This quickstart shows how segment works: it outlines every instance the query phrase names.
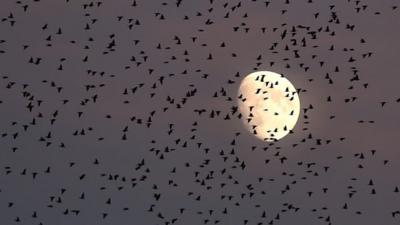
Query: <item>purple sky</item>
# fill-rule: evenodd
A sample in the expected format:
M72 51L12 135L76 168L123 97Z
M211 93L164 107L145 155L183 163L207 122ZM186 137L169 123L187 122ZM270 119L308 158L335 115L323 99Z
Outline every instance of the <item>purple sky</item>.
M0 224L205 224L330 224L400 224L400 193L394 192L400 181L397 172L400 168L398 148L400 104L399 84L400 24L398 2L393 0L336 1L272 0L266 8L265 1L182 1L178 8L175 1L137 1L114 0L100 3L69 0L12 1L6 0L0 3ZM284 74L300 91L302 111L294 133L273 144L261 141L248 132L236 113L232 115L231 108L237 106L237 92L241 79L255 70L268 70ZM221 113L211 119L212 111ZM223 120L227 114L231 120Z

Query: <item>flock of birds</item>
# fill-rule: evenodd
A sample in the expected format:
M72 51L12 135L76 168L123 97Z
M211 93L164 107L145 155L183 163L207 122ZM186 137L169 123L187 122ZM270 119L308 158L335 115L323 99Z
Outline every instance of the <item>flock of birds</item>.
M381 5L376 9L363 0L323 1L265 0L206 1L170 0L160 1L120 0L116 1L34 0L0 2L0 147L0 224L245 224L378 224L400 224L400 182L393 170L395 161L384 157L385 145L381 149L356 145L353 137L359 134L345 132L349 126L361 133L381 123L375 118L356 114L353 107L367 100L371 86L365 66L377 55L368 46L368 36L360 36L357 25L348 18L373 18L377 20L386 15L398 18L397 5ZM261 142L243 127L237 103L242 97L237 92L240 80L250 72L259 70L278 71L292 78L302 103L299 122L288 137L274 142ZM368 101L369 108L386 111L387 106L400 108L400 98L388 99ZM319 121L330 126L332 135L325 136ZM350 115L345 122L337 111Z

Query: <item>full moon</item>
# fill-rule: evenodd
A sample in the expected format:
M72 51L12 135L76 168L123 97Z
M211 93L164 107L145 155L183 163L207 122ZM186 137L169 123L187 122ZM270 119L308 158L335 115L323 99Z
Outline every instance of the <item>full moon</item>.
M266 71L257 71L246 76L241 82L238 93L238 103L243 122L250 132L260 139L270 142L279 140L287 135L295 126L299 116L300 110L300 102L298 94L291 82L282 75L274 72Z

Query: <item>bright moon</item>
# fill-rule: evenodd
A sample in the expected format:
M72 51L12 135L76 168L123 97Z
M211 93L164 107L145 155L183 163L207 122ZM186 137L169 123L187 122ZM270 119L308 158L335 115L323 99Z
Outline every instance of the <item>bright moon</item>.
M300 101L295 87L283 75L268 71L258 71L247 75L241 82L238 95L239 108L241 112L243 121L250 132L254 134L259 138L266 141L276 141L287 135L294 127L298 119L300 111Z

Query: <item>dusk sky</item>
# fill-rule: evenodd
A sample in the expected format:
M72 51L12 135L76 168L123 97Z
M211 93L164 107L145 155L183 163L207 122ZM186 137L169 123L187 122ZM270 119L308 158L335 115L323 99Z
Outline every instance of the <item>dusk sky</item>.
M130 0L96 1L62 0L3 0L0 6L0 224L85 225L132 225L263 224L290 225L391 225L400 224L400 155L398 142L400 138L400 63L400 12L398 0L272 0L268 1L250 0L219 1L215 0ZM246 126L248 116L238 109L239 86L243 78L254 71L271 71L281 74L296 87L300 103L299 118L291 133L279 140L268 142L256 137Z

